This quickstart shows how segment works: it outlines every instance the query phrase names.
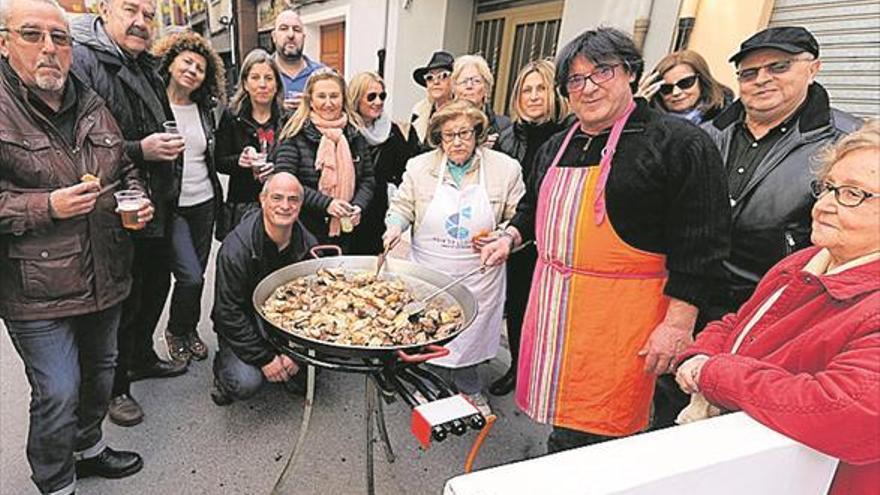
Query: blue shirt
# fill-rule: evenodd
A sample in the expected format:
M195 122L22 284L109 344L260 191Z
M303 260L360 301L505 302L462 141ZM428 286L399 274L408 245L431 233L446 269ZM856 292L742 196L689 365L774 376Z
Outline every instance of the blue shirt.
M307 56L303 55L303 58L306 64L304 68L299 73L292 77L282 71L280 71L284 87L285 94L290 91L303 92L307 81L310 75L316 70L326 67L319 62L311 61Z

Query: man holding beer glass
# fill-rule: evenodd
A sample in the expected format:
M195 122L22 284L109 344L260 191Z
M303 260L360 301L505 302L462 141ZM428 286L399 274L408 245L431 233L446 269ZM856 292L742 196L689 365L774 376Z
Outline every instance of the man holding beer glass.
M121 478L138 472L144 463L138 454L107 448L101 427L110 399L117 352L117 333L123 300L130 294L133 246L118 217L112 192L123 189L143 194L144 188L137 171L124 154L124 139L104 100L78 80L68 76L72 58L71 35L63 10L52 0L11 0L4 8L4 25L0 32L0 184L0 270L0 315L21 358L32 390L27 455L34 482L42 493L72 494L77 479L92 476ZM141 195L131 225L139 229L152 219L153 207Z

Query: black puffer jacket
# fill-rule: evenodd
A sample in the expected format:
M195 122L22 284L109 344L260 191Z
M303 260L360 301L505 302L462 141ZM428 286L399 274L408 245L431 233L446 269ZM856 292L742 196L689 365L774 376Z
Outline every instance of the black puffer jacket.
M826 90L815 82L809 89L807 99L795 126L781 137L759 166L738 198L731 198L732 210L732 241L730 259L724 263L727 283L722 299L732 303L731 307L737 307L751 295L756 284L770 268L787 255L809 245L811 232L811 211L814 201L810 191L810 183L814 178L811 159L820 149L840 136L853 131L861 125L861 121L847 113L831 108ZM744 106L738 100L712 121L705 123L702 127L714 141L729 169L728 156L736 125L744 120Z
M169 213L176 203L179 195L182 172L182 161L172 162L145 162L139 141L152 133L163 131L162 123L173 118L165 93L165 85L157 73L155 59L145 52L135 59L123 54L108 36L99 17L83 14L70 25L74 40L72 71L104 99L123 132L126 153L138 167L146 183L148 191L156 209L153 220L136 236L153 237L162 237L167 230Z
M505 115L495 113L489 105L484 108L484 112L489 120L489 127L488 134L500 134L512 125L511 119Z
M315 158L322 133L308 120L298 134L284 139L278 146L271 160L274 164L277 171L287 171L295 175L305 188L303 210L300 218L304 225L324 243L328 237L329 217L326 211L333 199L317 190L321 171L315 168ZM349 144L355 168L355 192L351 204L358 206L365 212L373 197L375 186L374 167L367 143L354 126L348 123L344 131Z
M396 123L392 123L391 131L387 140L379 145L369 147L375 170L375 183L374 194L367 210L363 213L361 223L354 231L351 243L351 254L378 254L383 248L381 237L385 228L384 219L389 205L388 192L388 184L400 185L407 162L416 152L404 137L400 128Z
M218 336L242 361L256 367L268 364L278 353L260 332L252 303L252 294L258 283L269 274L282 267L302 260L318 241L298 222L294 224L292 238L287 248L279 254L274 243L266 234L261 210L254 210L244 217L223 242L217 256L214 305L211 316L215 332Z
M270 152L281 129L282 122L280 109L273 107L270 119L266 124L260 125L252 118L252 108L248 98L242 104L240 112L236 113L227 107L222 114L219 127L217 131L216 164L218 172L229 175L229 183L227 200L234 203L249 203L258 201L258 197L262 186L253 176L252 171L238 166L238 161L242 151L246 147L250 146L259 151L260 146L258 133L258 129L271 133L273 137L270 146Z
M523 171L523 177L529 177L533 169L533 161L538 148L548 140L554 134L573 125L574 117L572 116L562 122L552 121L538 124L522 121L516 122L503 131L493 149L502 152L515 159L521 164Z

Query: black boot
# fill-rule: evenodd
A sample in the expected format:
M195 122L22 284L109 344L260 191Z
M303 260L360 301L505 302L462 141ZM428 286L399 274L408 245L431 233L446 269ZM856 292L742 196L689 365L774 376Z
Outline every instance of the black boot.
M489 391L492 395L499 396L503 396L508 394L515 388L516 382L516 366L512 365L506 373L501 377L493 382L490 386Z

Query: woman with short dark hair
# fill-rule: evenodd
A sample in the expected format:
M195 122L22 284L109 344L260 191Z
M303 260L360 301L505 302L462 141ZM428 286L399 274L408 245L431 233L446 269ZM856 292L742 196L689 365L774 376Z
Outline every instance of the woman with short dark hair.
M170 355L175 361L189 362L192 358L203 361L208 355L208 348L198 335L197 326L199 321L205 271L211 246L215 217L223 198L214 162L215 150L213 108L225 99L225 80L223 63L208 41L198 34L190 31L184 31L160 40L153 51L161 58L159 73L166 79L168 100L175 118L175 129L185 140L180 196L172 215L170 236L172 247L172 269L175 281L172 293L166 339Z

